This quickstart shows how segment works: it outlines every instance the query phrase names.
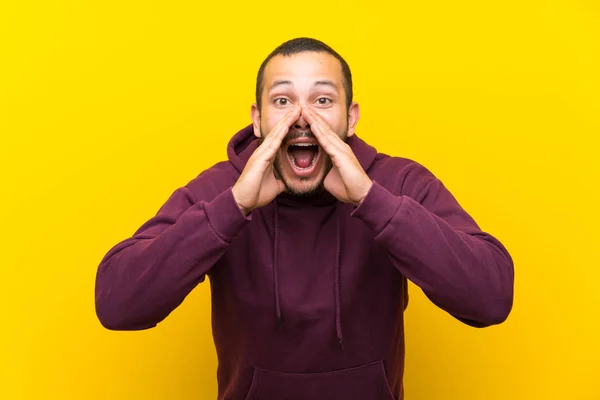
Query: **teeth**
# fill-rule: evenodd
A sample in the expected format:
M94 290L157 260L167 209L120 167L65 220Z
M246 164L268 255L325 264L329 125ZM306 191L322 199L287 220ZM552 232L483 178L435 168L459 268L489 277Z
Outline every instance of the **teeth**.
M316 161L316 156L311 162L311 163L308 167L304 168L299 167L296 163L295 161L296 160L292 158L292 162L295 167L299 169L307 169L315 165Z
M315 165L318 157L316 155L311 161L310 165L308 167L304 168L299 167L296 163L294 157L290 157L291 160L293 165L297 168L300 169L306 169L310 168Z
M315 164L317 159L316 155L312 160L310 166L316 165Z

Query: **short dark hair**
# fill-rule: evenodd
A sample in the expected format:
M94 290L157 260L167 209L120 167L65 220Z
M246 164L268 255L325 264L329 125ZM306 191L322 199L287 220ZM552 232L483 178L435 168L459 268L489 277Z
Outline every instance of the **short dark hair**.
M352 77L350 68L348 64L341 55L340 55L328 45L321 41L316 39L305 37L299 37L287 41L280 45L268 55L261 65L258 72L256 84L256 100L259 111L261 108L262 94L264 87L263 81L264 75L264 71L269 61L274 57L278 55L288 56L304 52L326 52L338 59L341 65L344 83L343 83L346 95L346 106L349 107L353 100Z

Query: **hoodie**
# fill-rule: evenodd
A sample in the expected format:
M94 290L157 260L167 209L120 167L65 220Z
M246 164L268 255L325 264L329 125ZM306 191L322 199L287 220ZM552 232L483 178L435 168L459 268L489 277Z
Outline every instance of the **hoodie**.
M228 159L206 169L184 186L175 190L158 212L129 237L112 247L98 265L95 293L96 313L103 327L113 330L139 330L152 328L165 319L207 275L211 286L213 336L218 359L217 376L219 400L259 399L263 400L300 399L321 400L352 399L384 400L403 399L404 345L404 312L408 304L407 279L419 286L433 303L458 320L473 327L484 327L504 322L512 309L514 273L512 259L504 246L489 233L483 232L436 176L419 163L408 159L381 154L354 134L346 140L374 184L360 206L342 203L326 191L312 197L297 197L283 192L269 204L244 216L233 198L232 188L258 143L250 125L236 133L227 146Z

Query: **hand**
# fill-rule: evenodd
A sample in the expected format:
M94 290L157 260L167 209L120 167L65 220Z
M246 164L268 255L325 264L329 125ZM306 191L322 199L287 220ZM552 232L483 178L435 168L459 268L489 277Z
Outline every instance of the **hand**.
M356 206L360 205L368 193L373 183L362 167L349 145L342 140L330 127L326 120L316 112L309 108L302 108L302 115L310 125L311 130L317 139L322 149L328 154L331 159L333 164L332 168L324 180L324 185L326 190L339 200L346 203L350 203Z
M273 162L281 146L283 138L287 135L289 128L300 117L300 107L296 107L286 114L276 125L250 157L243 171L232 189L233 195L240 209L244 215L248 215L252 211L269 203L279 194L285 189L284 183L275 176L274 171Z

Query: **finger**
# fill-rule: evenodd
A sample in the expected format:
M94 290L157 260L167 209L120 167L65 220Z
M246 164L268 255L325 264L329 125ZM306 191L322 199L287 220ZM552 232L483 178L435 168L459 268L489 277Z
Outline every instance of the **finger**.
M309 123L312 131L319 142L319 143L330 156L334 155L333 153L344 151L344 147L346 144L330 127L326 120L316 112L310 109L303 109L303 115Z
M282 179L274 165L272 167L272 171L274 176L278 181L282 181Z
M317 112L311 109L307 109L305 115L312 120L315 125L316 130L318 131L317 133L326 138L334 145L339 148L343 150L345 143L332 129L328 122Z
M279 149L284 138L288 132L291 125L296 121L297 121L300 115L300 107L296 107L284 115L284 116L275 126L267 136L260 147L263 147L262 155L268 158L273 157Z
M278 142L278 147L280 146L283 139L287 134L292 124L297 121L301 114L301 108L298 106L296 106L286 114L278 124L280 124L275 131L268 136L272 136L272 140Z
M294 106L294 108L287 112L284 116L275 126L267 136L267 141L270 137L272 141L273 140L282 139L288 131L290 126L299 118L302 109L298 106Z

